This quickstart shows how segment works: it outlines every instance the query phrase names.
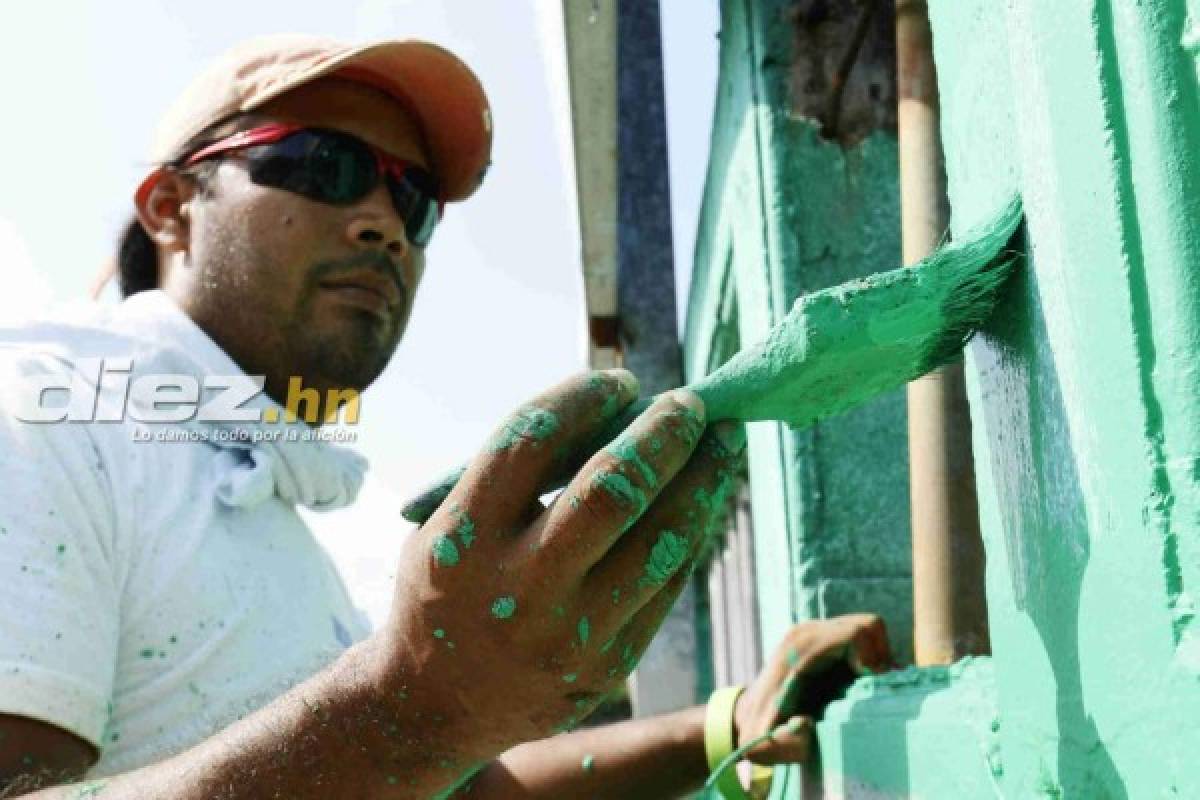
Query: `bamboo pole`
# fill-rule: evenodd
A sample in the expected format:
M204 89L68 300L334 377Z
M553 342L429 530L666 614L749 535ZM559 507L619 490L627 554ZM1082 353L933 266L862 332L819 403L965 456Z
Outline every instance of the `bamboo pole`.
M970 436L971 426L961 363L940 369L910 384L907 390L914 592L914 654L918 666L948 664L966 655L990 652L984 584L984 554L979 527ZM947 230L948 210L939 126L939 104L931 33L926 5L922 0L896 0L898 111L903 261L907 264L918 262L935 248Z

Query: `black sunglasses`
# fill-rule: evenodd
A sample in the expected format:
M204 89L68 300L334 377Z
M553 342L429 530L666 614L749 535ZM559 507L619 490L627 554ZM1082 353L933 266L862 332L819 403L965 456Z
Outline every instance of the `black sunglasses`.
M351 134L336 130L275 123L240 132L205 147L188 157L183 166L190 166L211 157L243 149L251 181L259 185L290 191L320 202L343 206L358 202L376 188L381 177L385 178L394 207L404 222L406 237L413 246L426 247L441 216L442 206L437 179L424 168L392 156Z

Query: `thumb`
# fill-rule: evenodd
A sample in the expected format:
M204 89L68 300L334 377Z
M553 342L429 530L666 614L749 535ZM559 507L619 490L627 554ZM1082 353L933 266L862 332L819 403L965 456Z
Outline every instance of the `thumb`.
M769 765L787 763L806 763L811 756L814 731L814 723L811 716L796 716L773 729L770 737L748 755L750 761L758 764Z

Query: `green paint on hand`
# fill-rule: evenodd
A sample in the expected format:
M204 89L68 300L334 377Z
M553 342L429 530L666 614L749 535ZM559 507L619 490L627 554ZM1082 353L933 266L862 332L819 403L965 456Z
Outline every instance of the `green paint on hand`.
M662 532L652 548L649 559L646 563L642 583L650 585L661 585L667 582L687 557L688 547L687 541L682 537L669 530Z
M570 507L574 509L580 507L581 503L580 498L576 495L572 495L569 499L569 503Z
M581 646L586 646L590 636L590 623L587 615L580 618L577 627L578 636Z
M520 410L514 418L506 424L502 431L494 437L488 448L490 452L499 452L510 448L521 441L530 441L539 442L554 434L559 429L559 421L557 415L547 410L532 407Z
M438 566L453 566L458 564L460 559L458 547L449 535L442 534L436 537L433 543L432 549L435 562Z
M469 515L464 510L459 517L459 523L456 529L456 532L465 548L470 548L476 537L474 532L475 526Z
M591 754L587 754L582 758L581 765L582 768L585 773L591 773L594 768L594 756Z
M82 785L78 788L73 796L74 800L82 800L85 798L92 798L101 794L108 782L105 780L90 781Z
M516 610L516 600L511 596L506 595L498 598L494 601L491 607L491 612L494 617L498 619L508 619L512 617Z
M619 604L620 600L621 592L620 588L613 588L611 592L611 596L613 605Z
M593 478L593 482L623 504L633 510L636 514L640 514L647 504L647 499L643 491L634 485L623 475L619 473L598 473Z
M622 463L630 466L637 470L646 484L651 488L655 488L658 483L658 476L654 469L643 459L638 451L636 440L623 436L608 447L608 452L620 459Z

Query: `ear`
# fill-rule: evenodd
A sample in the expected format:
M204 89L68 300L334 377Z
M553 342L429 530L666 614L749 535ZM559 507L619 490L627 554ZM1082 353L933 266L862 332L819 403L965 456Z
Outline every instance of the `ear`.
M140 223L151 239L161 248L167 251L184 251L188 248L190 231L189 219L190 205L196 193L196 185L193 179L174 170L164 167L158 169L145 179L135 195L135 210Z

